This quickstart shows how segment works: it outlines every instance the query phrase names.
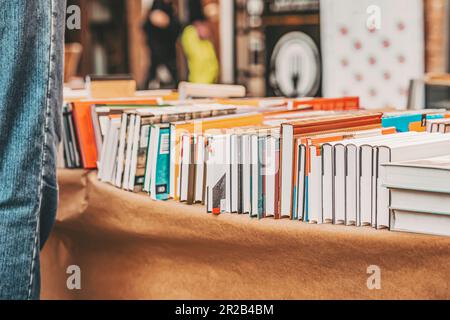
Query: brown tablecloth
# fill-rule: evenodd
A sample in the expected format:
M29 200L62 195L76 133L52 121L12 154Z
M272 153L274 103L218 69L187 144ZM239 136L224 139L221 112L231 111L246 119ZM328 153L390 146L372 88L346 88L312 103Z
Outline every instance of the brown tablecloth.
M326 225L312 225L288 220L250 219L247 215L227 214L213 216L206 214L203 206L189 206L171 201L163 202L152 201L147 195L129 193L97 181L95 173L81 170L63 170L59 172L60 190L60 203L56 226L42 254L42 299L242 299L339 299L343 298L362 299L433 298L450 299L450 238L372 230L373 229ZM66 270L69 265L78 265L81 269L81 290L69 290L66 285L67 275ZM381 269L381 290L369 290L366 284L368 278L367 267L375 264Z

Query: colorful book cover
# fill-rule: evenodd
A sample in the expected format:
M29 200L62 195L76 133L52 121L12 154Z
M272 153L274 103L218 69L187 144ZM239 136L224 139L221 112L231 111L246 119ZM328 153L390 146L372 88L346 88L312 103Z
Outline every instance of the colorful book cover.
M150 131L152 120L151 118L141 118L141 125L139 133L138 145L137 154L137 160L134 179L134 191L137 192L142 191L144 185L146 165L148 144L149 143Z
M443 118L443 114L428 114L430 115L422 114L406 114L402 115L394 116L390 117L386 117L382 119L382 127L395 127L398 132L408 132L414 127L414 131L418 131L415 124L420 124L420 127L426 128L426 119L436 119Z
M170 130L169 126L164 128L160 128L159 133L158 149L158 153L155 165L156 169L156 173L153 177L154 181L154 197L158 200L166 200L169 198L170 170Z
M84 100L71 103L73 110L73 118L75 125L83 167L86 169L93 169L97 167L98 156L92 117L91 112L91 105L102 104L116 105L133 104L140 104L153 105L158 104L157 99L146 99L131 98L127 99L116 99L94 100Z

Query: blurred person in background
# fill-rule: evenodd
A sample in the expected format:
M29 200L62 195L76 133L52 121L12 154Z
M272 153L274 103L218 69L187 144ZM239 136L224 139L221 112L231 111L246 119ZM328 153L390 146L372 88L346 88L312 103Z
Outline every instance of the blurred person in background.
M172 0L154 0L153 4L149 11L145 22L143 28L147 38L147 42L151 52L151 63L145 85L145 89L152 88L157 88L161 87L161 81L163 87L175 87L178 82L176 59L176 42L181 29L180 23L175 15ZM171 76L167 77L162 76L158 77L162 66ZM159 79L161 78L171 78L169 79Z
M189 24L183 31L181 39L183 50L187 59L189 71L189 82L200 83L213 83L217 82L219 74L219 64L212 40L212 30L205 16L201 0L189 0Z

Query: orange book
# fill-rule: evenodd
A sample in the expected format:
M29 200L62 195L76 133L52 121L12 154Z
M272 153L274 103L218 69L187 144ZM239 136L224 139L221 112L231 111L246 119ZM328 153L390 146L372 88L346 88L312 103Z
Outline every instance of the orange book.
M409 131L424 132L426 131L426 126L423 126L422 120L417 122L411 122L408 126Z
M360 108L359 97L344 97L340 98L323 98L305 99L297 100L293 102L293 107L294 109L304 105L311 105L314 110L331 110L338 111L353 110L357 110Z
M85 100L73 102L71 103L73 112L73 117L75 129L79 144L80 154L82 161L83 168L88 169L95 169L97 166L97 160L98 156L93 125L90 109L91 105L98 104L106 104L117 105L128 104L126 105L135 104L144 104L153 105L158 104L159 99L155 98L150 99L134 98L127 99L116 99L94 100Z
M356 113L352 114L335 115L328 117L322 117L314 119L308 119L304 120L292 121L288 123L294 127L294 134L304 134L316 132L327 131L344 128L348 128L365 126L373 124L381 124L382 113Z

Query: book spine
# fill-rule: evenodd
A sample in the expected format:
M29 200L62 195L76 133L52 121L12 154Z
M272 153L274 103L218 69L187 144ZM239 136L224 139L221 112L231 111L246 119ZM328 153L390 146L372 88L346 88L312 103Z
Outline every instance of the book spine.
M189 161L188 178L188 184L187 203L190 205L194 203L195 197L195 148L197 137L191 136L190 139L190 157Z
M265 197L265 174L264 176L265 168L265 137L258 137L258 161L257 165L258 171L258 206L257 215L259 219L263 218L265 215L265 203L264 205Z
M64 111L63 116L63 127L62 138L64 150L64 154L65 166L68 168L73 168L73 159L71 154L70 145L70 133L68 123L68 113Z
M148 145L150 134L150 130L151 126L147 124L148 125L141 125L140 136L139 135L138 147L137 158L135 178L134 189L136 192L141 191L144 185L145 171L147 156Z
M159 131L158 151L155 165L156 171L155 169L156 175L153 177L154 181L154 192L152 192L152 198L158 200L166 200L169 198L170 180L170 128L161 128Z

